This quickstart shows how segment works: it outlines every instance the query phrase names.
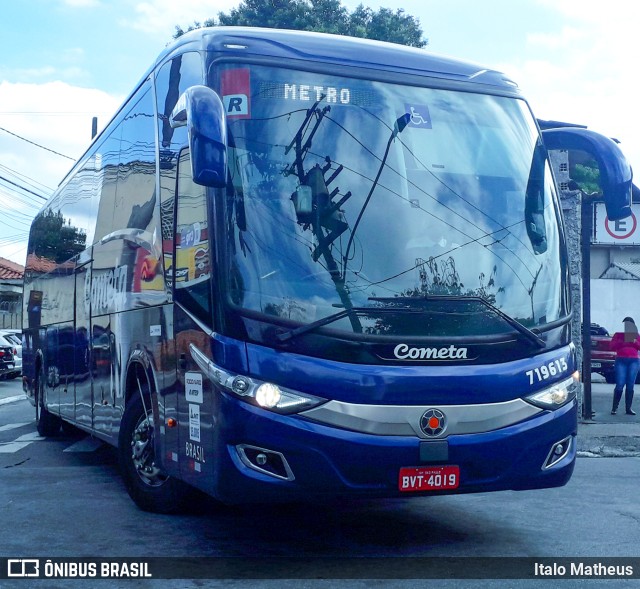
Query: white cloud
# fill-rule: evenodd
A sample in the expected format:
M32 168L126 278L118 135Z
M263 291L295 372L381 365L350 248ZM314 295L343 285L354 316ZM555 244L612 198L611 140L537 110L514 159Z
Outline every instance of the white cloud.
M202 22L209 18L216 17L220 11L227 11L238 4L238 0L221 0L213 4L210 0L182 0L177 2L173 0L152 0L136 3L133 8L134 16L120 21L121 25L133 28L151 34L161 34L165 36L173 34L176 24L185 28L195 21Z
M518 82L538 118L561 120L584 124L591 129L620 140L623 151L634 168L640 172L640 119L636 115L638 109L635 91L638 76L637 53L637 28L640 23L640 4L611 0L606 3L606 17L601 0L537 0L557 12L557 18L549 19L549 30L531 32L527 35L528 49L527 56L503 65L502 69ZM555 24L557 32L549 33Z
M18 113L9 115L0 114L2 126L11 128L14 133L38 138L38 141L55 150L62 151L75 158L79 156L90 141L91 120L92 116L98 116L103 125L120 104L122 97L114 97L100 90L77 87L58 81L40 84L0 82L0 100L4 112Z
M563 28L560 34L542 33L531 33L527 35L527 42L531 44L543 47L547 49L556 50L562 50L570 47L578 41L584 40L588 33L583 30L568 26Z
M88 8L100 6L101 4L100 0L63 0L63 4L64 4L73 8L83 8L90 7Z
M123 96L113 96L99 90L76 87L62 82L52 82L43 84L27 83L12 83L4 81L0 83L0 103L2 107L0 114L0 127L16 135L0 130L0 175L24 186L40 194L47 195L47 187L55 188L75 162L38 147L24 140L28 140L75 159L81 156L90 144L92 116L97 116L99 129L105 125L122 102ZM0 207L5 211L9 208L21 211L21 222L14 218L0 225L0 256L22 263L26 255L27 223L43 202L33 195L19 190L7 188L6 183L0 182ZM19 232L20 238L12 239ZM11 243L6 243L9 236Z
M593 23L599 26L610 26L615 27L622 23L637 22L640 15L640 5L636 2L631 2L627 0L591 0L537 0L538 4L551 8L565 18L574 23Z
M0 67L0 79L16 81L23 81L26 83L43 82L59 79L71 80L79 82L87 78L87 72L82 68L77 66L59 67L49 66L45 65L37 68L7 69Z

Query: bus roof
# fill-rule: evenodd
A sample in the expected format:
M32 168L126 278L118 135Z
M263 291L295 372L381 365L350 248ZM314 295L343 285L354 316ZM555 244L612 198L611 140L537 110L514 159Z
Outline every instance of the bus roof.
M161 63L187 50L224 53L228 57L241 59L267 57L330 64L340 67L350 67L393 72L399 74L418 76L439 80L445 83L470 83L479 85L478 91L514 94L519 94L517 84L497 70L488 69L473 63L437 55L422 49L381 41L306 31L249 27L231 27L222 26L199 28L184 34L162 52L144 74L115 113L114 118L138 88ZM89 150L90 145L59 183L60 188L84 158ZM92 144L100 139L102 131L92 139Z
M511 93L517 90L517 84L500 72L468 62L441 56L422 49L381 41L305 31L244 27L211 27L197 29L183 35L159 57L157 63L176 53L183 51L185 45L194 45L201 51L218 51L236 57L268 57L298 60L389 71L406 74L424 76L450 81L471 82L489 86Z

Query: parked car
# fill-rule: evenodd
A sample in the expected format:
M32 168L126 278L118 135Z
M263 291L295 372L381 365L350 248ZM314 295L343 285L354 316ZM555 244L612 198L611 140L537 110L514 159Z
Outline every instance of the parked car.
M602 375L605 379L607 383L615 383L615 378L614 365L616 353L610 349L611 336L605 328L596 323L591 323L590 329L591 349L591 371Z
M13 378L15 373L14 346L8 343L4 343L4 341L0 341L0 379Z
M7 345L12 347L12 352L14 364L13 371L1 376L5 378L14 378L22 375L22 343L21 332L17 330L0 330L0 345Z

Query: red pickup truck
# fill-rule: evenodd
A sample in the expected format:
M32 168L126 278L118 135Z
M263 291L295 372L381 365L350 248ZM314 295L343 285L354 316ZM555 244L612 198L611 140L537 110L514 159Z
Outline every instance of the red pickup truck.
M605 379L607 383L615 383L615 378L614 365L616 353L610 349L611 336L605 328L596 323L591 323L590 329L591 339L591 371L602 375Z

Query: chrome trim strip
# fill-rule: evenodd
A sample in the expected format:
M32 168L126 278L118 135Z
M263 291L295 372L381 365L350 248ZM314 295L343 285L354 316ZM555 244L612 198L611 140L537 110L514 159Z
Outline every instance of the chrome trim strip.
M99 243L104 244L116 240L126 240L151 252L153 251L153 244L154 238L151 232L141 229L133 229L129 228L114 231L101 239Z
M220 368L215 364L202 352L192 343L189 346L190 353L195 363L211 381L229 389L231 388L231 382L235 376Z
M520 399L515 399L501 403L465 405L425 405L419 406L367 405L347 403L333 400L315 408L300 413L300 415L320 423L367 434L393 436L417 436L424 439L443 439L450 435L483 433L509 426L545 411ZM447 427L439 436L427 437L420 429L420 420L425 411L431 408L437 408L445 414L447 419Z

